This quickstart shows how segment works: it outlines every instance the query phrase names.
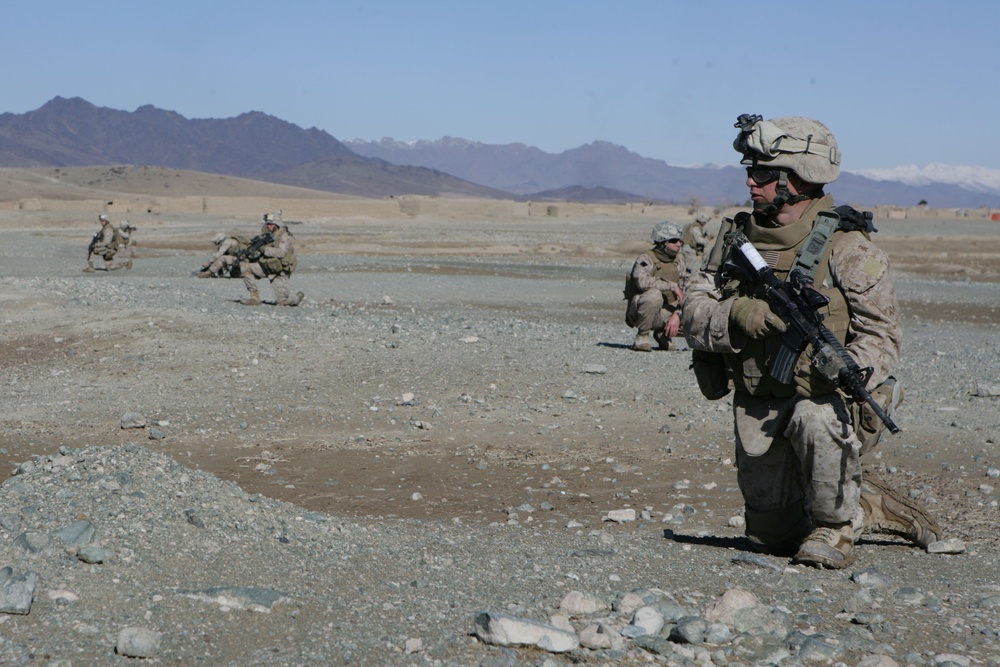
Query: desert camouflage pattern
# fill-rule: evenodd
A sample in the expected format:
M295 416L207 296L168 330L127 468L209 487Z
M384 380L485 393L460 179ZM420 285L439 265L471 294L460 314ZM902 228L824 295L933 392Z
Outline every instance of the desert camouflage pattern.
M233 236L229 236L222 240L217 249L213 254L210 263L203 269L217 276L237 261L236 254L246 246Z
M118 245L115 239L117 231L113 224L109 223L103 225L99 233L97 241L94 245L93 250L94 255L102 257L106 262L110 262L114 257L117 251Z
M270 281L275 297L277 305L288 306L298 305L300 298L291 296L289 282L294 260L294 250L293 237L285 227L279 226L274 233L274 241L262 248L262 257L256 262L244 261L240 266L244 284L252 296L256 296L258 292L256 284L257 280L266 278Z
M706 234L704 232L704 224L697 220L688 224L683 230L681 239L682 243L681 251L685 264L689 270L695 270L700 267L705 248L708 241Z
M807 511L815 523L840 524L849 522L859 532L862 525L860 443L849 423L849 412L839 392L808 398L795 393L794 385L783 385L766 375L767 358L777 339L754 340L729 325L730 309L743 286L729 281L717 270L729 252L721 232L709 262L687 280L680 328L692 349L723 354L735 391L733 402L739 484L747 507L747 534L766 537L775 525L793 525ZM832 298L826 323L861 367L873 367L869 391L888 377L899 360L902 338L899 310L886 255L861 232L836 232L827 249L826 258L814 273L817 288ZM744 231L779 276L786 276L794 252L806 241L817 213L835 207L829 195L813 201L798 222L778 229L755 217ZM799 367L808 362L804 354Z
M625 292L628 303L626 310L626 324L637 329L639 333L645 333L662 330L671 314L679 307L679 299L677 293L683 290L682 284L687 271L683 258L679 253L672 256L667 252L655 247L649 251L638 256L629 275Z

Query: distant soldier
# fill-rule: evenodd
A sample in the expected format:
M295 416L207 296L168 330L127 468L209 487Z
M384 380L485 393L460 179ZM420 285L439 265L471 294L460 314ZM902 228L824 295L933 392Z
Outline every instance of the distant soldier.
M627 325L638 329L633 345L633 350L647 352L652 351L651 332L661 350L673 350L671 339L678 334L680 319L679 307L683 299L682 280L686 273L686 269L683 258L680 254L681 233L677 226L670 222L661 222L654 227L651 237L655 247L636 258L632 269L626 278L624 297L628 302L625 319Z
M707 214L699 213L692 222L685 226L682 232L682 253L685 263L689 270L696 270L700 267L705 248L709 240L705 233L705 226L712 219Z
M210 260L202 265L200 272L196 273L197 278L211 278L220 277L235 278L240 277L240 264L238 260L239 256L248 247L250 240L245 236L236 234L228 235L219 232L213 239L213 243L217 248Z
M133 237L133 233L138 229L127 220L123 220L118 229L121 242L117 256L118 260L125 260L124 268L128 270L133 268L134 249L136 246L136 241Z
M121 243L121 236L119 232L110 222L108 216L101 214L98 219L102 228L93 234L88 250L87 267L82 271L88 273L95 272L93 257L99 255L104 261L106 271L116 270L123 265L114 265L113 260Z
M256 283L257 279L267 278L270 282L275 295L277 305L288 306L296 306L303 302L304 292L298 292L294 298L290 296L289 279L296 266L292 234L288 230L273 214L265 214L264 219L265 234L252 240L245 258L240 264L240 272L250 296L240 301L244 305L258 305L262 303Z

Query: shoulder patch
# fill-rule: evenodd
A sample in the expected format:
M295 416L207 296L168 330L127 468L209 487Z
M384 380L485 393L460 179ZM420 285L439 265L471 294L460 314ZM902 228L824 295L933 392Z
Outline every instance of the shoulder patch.
M869 256L863 264L861 268L863 272L873 277L879 277L884 268L881 261L875 256Z

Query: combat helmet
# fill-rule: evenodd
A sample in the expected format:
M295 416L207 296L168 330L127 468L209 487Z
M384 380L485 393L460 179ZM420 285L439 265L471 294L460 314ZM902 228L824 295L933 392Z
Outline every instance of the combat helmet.
M213 245L219 245L225 240L226 236L225 234L220 232L216 234L213 238Z
M669 221L663 221L655 225L652 231L651 236L652 241L657 244L664 243L673 240L679 240L682 235L677 225Z
M101 214L99 216L99 222L103 223L108 222L110 222L109 218L107 215Z
M698 213L695 217L695 222L704 225L711 221L711 216L705 213Z
M753 167L776 169L779 174L774 202L761 209L770 216L783 206L822 196L823 192L822 186L839 178L841 157L835 137L825 125L816 120L799 116L788 116L765 120L758 114L741 114L734 125L740 132L733 144L735 150L743 155L741 164ZM821 186L793 196L788 189L788 172L795 173L802 181Z
M787 169L795 173L804 181L815 184L829 184L839 177L841 157L835 137L825 125L816 120L798 116L786 116L764 121L760 115L742 114L735 125L741 132L734 142L734 148L743 155L742 165Z

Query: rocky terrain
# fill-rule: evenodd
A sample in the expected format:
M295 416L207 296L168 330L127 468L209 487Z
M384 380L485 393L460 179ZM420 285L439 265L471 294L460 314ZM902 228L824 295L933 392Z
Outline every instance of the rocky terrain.
M300 257L291 287L308 295L301 308L241 307L242 281L194 279L216 231L256 231L257 220L195 216L131 216L140 245L133 270L81 274L96 213L0 212L3 233L0 356L4 389L0 402L0 664L413 665L849 664L1000 665L1000 593L997 526L1000 243L996 222L879 220L879 239L894 263L907 336L900 374L907 394L897 417L904 431L877 450L868 465L933 511L960 553L927 553L891 536L867 535L849 571L819 571L752 554L743 540L727 401L708 402L697 392L686 351L632 353L621 300L622 278L652 225L642 218L448 218L306 220L294 228Z

